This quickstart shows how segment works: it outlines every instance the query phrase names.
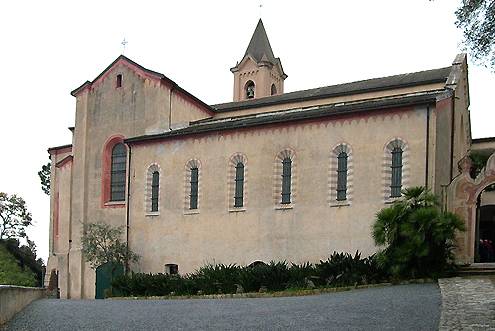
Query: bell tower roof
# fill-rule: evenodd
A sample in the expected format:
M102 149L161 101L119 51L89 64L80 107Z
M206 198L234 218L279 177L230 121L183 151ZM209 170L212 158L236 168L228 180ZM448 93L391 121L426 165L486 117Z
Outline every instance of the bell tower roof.
M265 60L270 62L275 63L276 60L264 27L262 20L260 19L253 34L249 44L243 57L250 55L258 62Z
M265 29L263 23L260 18L252 36L248 46L242 59L231 71L235 71L238 67L246 58L250 57L258 64L268 63L274 66L278 66L284 79L287 77L283 70L280 58L275 57L272 49Z

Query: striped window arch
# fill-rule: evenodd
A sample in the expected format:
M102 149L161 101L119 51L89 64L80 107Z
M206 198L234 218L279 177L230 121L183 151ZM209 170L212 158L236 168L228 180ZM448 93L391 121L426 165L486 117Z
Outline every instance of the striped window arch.
M407 187L409 179L409 166L408 162L409 154L409 149L407 144L402 138L394 138L386 144L383 166L383 172L384 198L386 202L392 201L400 197L401 197L401 192L403 188Z
M194 159L187 162L185 168L185 192L184 209L187 210L195 211L199 210L201 193L201 183L200 179L201 175L201 165L199 161Z
M296 196L296 171L295 154L292 149L287 148L279 152L275 160L274 190L274 196L275 204L281 206L290 206L294 203Z
M161 170L158 164L154 163L148 167L146 174L145 202L146 213L158 213L160 208L161 195L160 192Z
M330 205L333 206L347 205L351 203L353 190L352 191L353 169L353 159L352 150L349 144L345 143L340 143L332 149L330 160L330 181L329 185L330 191Z
M241 209L245 207L247 202L247 159L245 155L240 153L237 153L230 157L229 163L228 180L228 205L231 210Z

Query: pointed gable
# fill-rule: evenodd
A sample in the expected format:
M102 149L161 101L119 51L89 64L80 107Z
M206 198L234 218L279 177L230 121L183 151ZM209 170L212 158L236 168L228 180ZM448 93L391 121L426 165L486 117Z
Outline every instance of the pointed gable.
M171 89L178 92L182 98L194 104L199 108L209 114L213 114L213 110L209 105L182 88L176 83L161 73L145 68L123 55L121 55L106 68L92 81L87 81L77 88L70 92L72 96L76 97L83 91L94 88L99 84L111 73L113 69L119 65L121 65L131 70L140 77L157 81L159 83L169 87Z
M284 73L280 59L275 56L270 44L266 31L263 24L262 20L260 19L252 36L248 46L242 59L231 71L235 71L243 63L249 58L253 60L256 64L268 63L279 68L281 76L285 78L288 76Z
M244 55L244 57L250 55L258 62L263 60L275 64L276 60L264 27L262 20L260 19L258 23L248 46Z

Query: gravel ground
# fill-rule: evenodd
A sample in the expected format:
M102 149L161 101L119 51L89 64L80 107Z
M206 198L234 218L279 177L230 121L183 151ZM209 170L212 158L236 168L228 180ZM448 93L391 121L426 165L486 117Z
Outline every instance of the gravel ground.
M405 285L366 289L312 296L280 298L234 299L150 300L64 300L46 299L35 301L18 314L14 318L7 326L7 330L158 330L166 329L181 330L229 329L242 330L287 330L438 330L441 301L439 287L435 284L413 284Z

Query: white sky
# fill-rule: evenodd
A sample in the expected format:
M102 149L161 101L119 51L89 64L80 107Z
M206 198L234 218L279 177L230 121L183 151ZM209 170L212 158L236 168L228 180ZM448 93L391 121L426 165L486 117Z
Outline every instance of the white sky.
M229 69L241 59L260 16L259 1L93 1L31 1L15 0L0 3L0 136L1 157L0 168L0 191L24 197L36 223L28 233L38 246L38 254L46 260L48 252L49 198L41 190L37 173L48 160L47 147L71 143L71 135L67 127L74 125L75 99L68 93L87 80L92 80L122 52L121 40L125 37L129 42L125 55L147 68L163 73L193 94L209 104L232 101L233 77ZM274 53L281 58L285 71L289 76L285 83L285 92L402 73L449 66L460 50L461 31L456 29L454 12L460 0L316 1L264 0L261 13ZM469 72L473 137L495 136L493 108L490 98L495 89L495 75L487 69L470 63Z

